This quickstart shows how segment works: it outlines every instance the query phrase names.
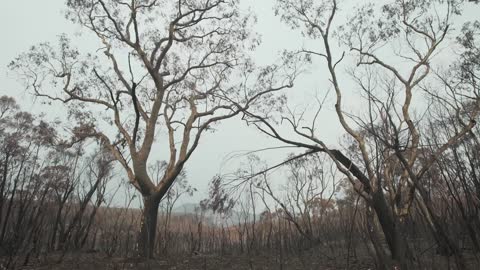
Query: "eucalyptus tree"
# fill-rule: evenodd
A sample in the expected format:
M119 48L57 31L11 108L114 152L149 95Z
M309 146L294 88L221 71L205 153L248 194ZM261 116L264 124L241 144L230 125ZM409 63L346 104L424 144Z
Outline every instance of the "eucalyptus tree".
M96 139L109 149L128 176L130 183L142 194L144 206L139 243L139 253L145 257L153 257L159 202L175 181L198 146L201 138L216 122L236 116L246 109L258 105L274 92L290 86L296 71L278 81L276 75L285 71L283 64L259 69L253 66L249 53L258 45L259 39L251 27L255 20L250 11L243 12L238 0L133 0L129 1L109 0L67 0L67 18L78 24L98 41L99 48L86 54L74 47L66 35L61 36L57 47L44 43L34 46L14 60L10 66L21 75L35 95L50 103L63 104L77 125L73 130L79 140L90 138ZM167 165L159 181L154 181L148 171L149 160L165 157ZM167 135L164 145L157 140L160 131ZM161 152L152 150L165 145Z
M445 151L463 139L475 126L480 110L479 86L463 78L439 76L441 70L451 65L455 71L456 62L471 59L462 67L471 68L478 43L474 37L478 35L471 23L469 29L461 29L466 35L455 42L456 23L465 5L476 7L464 1L415 1L397 0L362 3L353 16L342 22L336 18L343 5L334 0L323 1L301 0L277 0L276 12L284 22L301 33L304 38L315 41L305 44L320 46L299 48L293 55L304 55L307 62L321 60L324 64L326 76L335 95L334 111L341 127L347 136L348 146L343 150L327 145L320 133L326 119L322 118L321 107L326 105L325 101L319 101L319 109L310 116L307 111L297 115L290 110L280 115L282 121L291 127L295 134L282 133L278 125L269 116L249 110L247 120L267 135L288 144L307 149L307 153L324 152L329 155L367 205L368 232L375 246L380 268L386 268L390 265L404 269L411 269L416 257L410 249L404 226L405 221L416 198L442 254L455 256L458 266L463 268L461 255L455 243L448 234L428 201L423 182L426 174ZM422 128L428 113L419 114L415 112L426 111L432 103L442 107L448 113L464 112L461 126L435 145L426 147ZM390 251L384 251L374 221L376 215ZM346 107L345 101L355 95L357 105L361 103L360 113ZM448 46L453 44L455 51L448 50Z

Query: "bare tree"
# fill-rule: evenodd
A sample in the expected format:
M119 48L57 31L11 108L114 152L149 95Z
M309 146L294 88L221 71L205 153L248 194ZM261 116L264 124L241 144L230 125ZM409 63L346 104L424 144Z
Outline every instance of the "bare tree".
M244 110L264 100L271 93L290 86L292 77L277 82L275 74L283 71L283 65L268 67L257 71L249 59L248 51L256 46L258 39L250 27L253 20L252 15L242 13L237 0L167 1L131 1L101 0L79 1L67 1L69 18L98 38L102 45L103 58L96 52L84 56L72 46L67 36L62 36L56 49L46 43L36 46L13 61L10 66L19 72L36 95L47 101L57 101L66 104L78 125L74 131L79 139L94 138L102 142L111 152L126 172L130 181L143 196L144 211L139 242L140 254L145 257L153 257L159 202L167 192L198 145L201 137L216 122L236 116ZM156 183L148 173L148 162L159 129L166 132L168 148L163 150L167 165L163 177ZM118 132L112 136L110 127Z
M336 1L278 0L277 12L286 23L295 29L299 29L306 38L320 41L323 47L314 49L303 48L293 53L303 55L308 62L315 57L323 60L336 98L335 111L341 126L348 135L348 148L344 151L327 146L319 136L321 116L320 111L324 101L319 100L319 109L312 117L309 125L305 114L283 113L282 122L289 124L298 137L294 138L283 134L269 117L252 111L248 115L248 121L269 136L288 144L309 149L310 153L323 152L328 154L367 204L368 231L375 231L374 214L377 217L388 245L393 263L388 259L380 244L377 233L370 235L379 259L380 269L392 264L403 269L413 268L414 256L409 247L405 232L405 222L414 201L418 197L419 207L427 218L430 229L444 255L454 254L458 265L462 269L462 259L455 244L445 231L428 203L422 181L434 162L450 147L460 141L469 133L475 124L480 110L477 85L462 84L462 90L456 88L448 94L440 94L442 103L446 100L456 105L470 99L470 109L463 119L464 125L443 141L428 150L422 143L421 128L423 116L414 113L426 99L419 98L416 92L431 93L423 90L442 87L443 83L435 82L435 56L442 52L451 57L441 49L445 40L452 40L454 18L461 13L462 1L390 1L383 5L367 4L360 7L358 12L336 31L338 39L353 53L346 55L342 46L337 53L331 42L339 8ZM359 115L346 111L343 103L348 87L338 70L340 65L346 64L350 56L357 66L347 69L365 101L366 115ZM384 55L391 55L390 59Z
M20 263L26 264L39 257L41 252L49 252L55 250L66 251L72 247L77 248L86 243L97 210L104 201L99 199L94 203L91 197L95 194L101 198L105 191L104 187L110 175L109 152L96 152L95 157L85 157L80 148L65 148L65 143L55 124L49 124L40 117L20 110L13 98L0 97L0 109L2 113L0 120L0 166L1 183L0 226L0 251L2 258L2 267L9 269L18 267ZM88 191L82 190L88 185Z
M292 154L284 165L285 167L286 180L279 176L271 176L266 172L262 172L263 168L268 167L256 156L249 156L249 164L244 168L239 169L239 173L236 174L237 179L228 184L234 185L233 190L238 190L242 183L246 183L250 186L253 186L267 209L269 209L269 205L268 200L272 200L283 211L285 219L294 225L297 231L306 239L308 244L317 244L322 241L321 237L319 233L322 229L322 222L325 215L328 210L333 208L334 195L339 191L339 186L336 180L335 169L331 167L325 155L315 154L298 158ZM273 184L273 178L277 184L285 182L283 186L279 191ZM259 164L264 164L264 166L259 166Z

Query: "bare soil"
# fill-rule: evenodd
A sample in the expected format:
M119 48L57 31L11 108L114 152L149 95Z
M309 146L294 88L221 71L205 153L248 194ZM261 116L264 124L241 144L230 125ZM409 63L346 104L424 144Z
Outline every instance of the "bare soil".
M67 256L60 262L54 258L50 258L42 262L35 262L17 269L30 270L36 269L42 270L121 270L145 269L172 270L271 270L302 270L306 269L317 270L328 270L345 269L345 262L340 262L332 258L328 258L324 257L320 262L318 258L302 255L302 256L279 257L278 255L258 255L250 256L244 255L234 256L230 255L226 256L210 255L176 256L172 256L150 260L145 262L135 258L111 258L97 254L72 254ZM350 262L350 269L375 269L373 262L368 257L362 260L354 259Z
M375 269L375 264L372 258L367 255L352 257L347 261L344 257L335 257L330 254L314 251L310 251L297 255L279 256L279 254L265 255L203 255L181 256L166 256L146 261L141 260L137 258L114 258L103 255L99 253L86 253L66 254L61 261L58 256L50 256L40 261L33 261L28 265L16 268L23 270L123 270L145 270L149 269L168 270L338 270L343 269L360 270ZM435 256L423 256L420 269L432 269L439 270L456 269L453 259ZM473 256L465 256L467 269L477 270L480 269L480 262Z

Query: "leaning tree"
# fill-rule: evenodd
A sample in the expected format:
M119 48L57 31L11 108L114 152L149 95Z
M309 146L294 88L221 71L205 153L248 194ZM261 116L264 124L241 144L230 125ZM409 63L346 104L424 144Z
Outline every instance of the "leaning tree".
M405 225L413 204L417 203L437 244L442 255L454 255L459 268L463 267L461 252L440 218L436 215L425 186L425 178L436 161L449 149L463 140L471 132L479 117L480 103L477 75L478 61L470 56L476 53L478 33L474 26L479 22L467 24L462 31L464 35L455 42L456 19L462 14L462 9L465 1L419 1L397 0L385 1L380 4L371 1L363 3L352 17L343 22L338 19L339 1L277 0L277 13L285 23L302 33L312 46L298 49L295 53L304 56L307 61L321 61L325 73L335 97L332 107L337 117L338 122L348 138L348 146L344 150L326 145L322 129L326 124L321 116L320 110L325 101L319 100L319 111L309 112L306 107L300 114L290 110L280 115L281 119L291 127L295 134L287 134L267 115L252 111L247 112L247 120L267 135L288 144L307 149L307 153L323 152L329 155L367 205L368 234L374 245L380 269L392 266L403 269L412 269L415 258L408 241ZM426 130L423 126L432 118L431 106L442 108L443 115L459 115L457 129L433 145L427 145ZM361 109L349 109L345 102L351 101L355 98L354 106L361 104ZM389 249L386 253L379 237L382 232ZM442 75L450 64L451 75ZM377 231L375 219L380 225L382 231ZM451 45L455 50L448 50Z
M146 257L153 257L159 202L175 181L199 144L200 139L216 122L236 116L249 107L260 105L271 93L290 86L293 76L281 76L284 80L277 80L275 74L285 71L284 65L272 66L260 69L253 66L248 53L258 45L259 40L251 28L254 19L249 12L242 13L238 0L125 0L67 0L67 18L80 25L98 41L98 48L86 54L73 47L69 38L65 36L60 37L58 47L45 43L34 46L13 61L9 67L18 72L35 95L49 103L64 104L68 109L70 119L75 122L74 132L78 141L88 138L98 140L109 149L126 172L130 183L142 194L144 207L139 239L139 255ZM158 181L154 181L147 170L153 147L162 147L161 152L154 151L154 158L166 158L166 164L163 175ZM163 142L157 139L163 134Z

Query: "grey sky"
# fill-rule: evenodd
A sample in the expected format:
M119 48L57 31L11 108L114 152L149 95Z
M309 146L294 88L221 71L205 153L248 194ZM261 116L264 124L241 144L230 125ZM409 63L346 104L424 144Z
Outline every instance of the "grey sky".
M23 91L24 87L17 81L14 74L9 74L6 66L15 57L26 50L31 46L40 42L49 41L54 42L59 34L66 33L73 36L81 30L79 26L72 24L63 17L64 0L21 0L9 1L3 0L0 12L1 47L0 54L0 94L14 95L25 110L32 107L31 97ZM205 135L198 149L186 166L189 182L200 190L194 200L204 198L208 181L223 169L227 170L233 168L222 162L229 153L245 150L251 150L280 145L276 142L267 138L252 128L247 128L239 119L233 119L216 126L217 132ZM275 60L279 51L283 49L294 49L303 45L298 33L292 31L275 17L272 8L274 0L244 0L245 4L253 6L258 16L257 30L262 36L263 43L257 52L257 60L262 64L268 64ZM326 78L323 74L322 69L315 69L312 73L302 78L297 87L292 90L297 104L311 103L315 96L315 89L322 95L329 88ZM337 144L341 132L333 110L333 99L329 99L322 117L322 129L318 134L329 144ZM271 164L283 160L289 150L277 150L263 154ZM95 49L95 43L86 36L74 38L76 47L83 48ZM35 113L56 111L61 114L61 106L48 107L34 104ZM471 18L476 16L478 10L467 10L466 16ZM151 156L163 156L154 150ZM346 106L356 102L347 99ZM291 109L297 109L294 104Z
M30 95L24 91L24 86L19 82L13 73L9 72L6 66L15 57L37 43L46 41L55 42L59 34L67 33L70 37L81 31L80 27L71 23L63 17L64 0L50 0L46 1L30 0L20 0L16 1L3 1L0 13L0 24L3 40L0 55L0 93L15 96L24 110L32 107L32 100ZM204 198L208 181L216 174L223 170L232 169L224 162L226 156L232 152L258 149L278 145L278 143L263 136L252 128L247 128L242 121L235 119L216 126L217 132L205 135L197 151L187 165L187 172L190 183L200 190L194 200ZM292 32L275 17L272 9L273 1L257 1L249 0L247 5L254 4L259 20L257 27L262 36L263 43L257 52L257 59L260 63L267 64L275 60L278 52L282 49L301 45L292 38ZM78 48L95 48L94 40L89 40L87 35L80 38L73 38ZM61 106L43 106L34 103L35 113L45 112L51 114L52 110L61 113ZM282 160L288 151L283 149L264 154L273 162ZM163 155L154 151L152 157L156 154Z

